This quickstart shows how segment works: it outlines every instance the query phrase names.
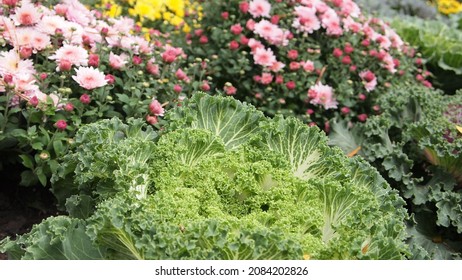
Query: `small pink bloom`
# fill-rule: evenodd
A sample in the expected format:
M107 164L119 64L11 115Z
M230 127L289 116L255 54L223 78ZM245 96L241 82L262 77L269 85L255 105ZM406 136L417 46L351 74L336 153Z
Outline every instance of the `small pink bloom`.
M39 98L38 100L37 96L33 96L29 101L29 104L33 107L34 107L38 106L39 102Z
M348 65L352 63L351 57L349 56L344 56L341 61L342 63L343 64Z
M208 82L204 80L202 83L201 88L203 91L208 91L210 90L210 86Z
M344 48L344 52L347 54L351 54L354 50L354 48L348 43L347 43Z
M301 68L299 67L301 66L299 62L291 61L293 62L290 62L289 66L290 70L295 71Z
M235 50L239 48L239 43L237 41L233 40L229 43L229 47L231 50Z
M266 0L252 0L249 4L249 12L254 18L261 17L265 17L269 18L270 16L271 4Z
M229 18L229 13L226 11L221 13L221 17L226 20Z
M20 50L20 56L22 59L26 59L30 57L32 54L32 48L28 47L21 47Z
M98 67L99 63L99 56L96 54L91 54L89 55L88 64L89 66Z
M107 83L111 85L114 84L115 80L115 77L113 75L109 74L107 74L106 76L105 74L105 78L107 82Z
M351 72L355 72L357 70L357 66L355 65L351 65L349 68L349 69Z
M162 106L159 101L154 99L150 104L149 106L149 110L151 113L152 114L156 116L163 116L165 111L163 107Z
M341 49L337 48L336 47L333 51L333 53L334 57L338 57L337 58L342 56L343 55L343 51Z
M21 25L33 25L37 23L40 19L41 14L40 13L37 7L36 7L32 4L29 2L23 1L23 2L21 6L16 8L15 10L15 14L12 16L15 21L16 22Z
M137 65L141 64L143 60L142 59L140 56L133 56L132 60L133 64Z
M342 107L341 109L341 113L345 115L350 113L350 111L351 111L349 107Z
M241 25L239 24L235 24L230 27L231 32L235 35L238 35L242 33L243 29Z
M367 47L370 45L370 41L368 39L364 39L361 43L362 46Z
M255 21L253 19L249 19L246 23L246 27L247 29L252 31L253 30L254 30L256 22L255 24Z
M257 48L254 55L253 56L254 59L256 64L264 66L268 66L268 67L272 66L272 64L276 62L276 58L274 55L272 50L270 49L266 49L262 47L258 48Z
M160 74L159 65L155 64L152 60L149 60L146 66L146 70L149 71L147 72L154 76L158 76Z
M182 89L181 85L177 84L175 84L173 88L174 91L178 93L179 93L183 90Z
M86 94L81 95L79 100L84 104L89 104L91 101L91 99L89 95L85 93Z
M273 75L272 75L269 73L262 73L261 78L261 83L265 85L266 85L270 84L273 80Z
M370 91L374 90L377 84L377 80L375 75L372 71L368 70L361 71L359 75L363 81L366 91L370 92Z
M313 61L307 60L308 61L304 62L302 66L303 66L304 71L308 72L312 72L316 69L315 68Z
M315 9L303 6L296 6L294 9L297 17L293 20L292 26L301 32L305 32L310 34L317 30L321 28L321 23L318 18L316 14L316 10Z
M46 73L41 73L39 77L40 77L41 80L45 80L48 76L48 74Z
M248 45L249 41L249 39L245 36L241 35L243 36L240 36L240 43L243 45Z
M88 90L89 90L107 85L107 81L104 74L100 71L99 70L92 67L80 67L76 69L76 75L72 76L73 79L82 87Z
M281 62L277 61L275 61L269 68L271 71L276 73L283 69L285 66L286 65Z
M59 61L59 63L58 67L59 71L65 72L66 71L70 71L72 67L72 63L70 61L63 59Z
M229 84L226 84L224 87L225 93L228 95L232 95L236 94L237 90L235 87Z
M357 116L359 121L361 122L365 122L367 120L368 116L367 114L361 114Z
M280 19L280 16L276 15L273 15L270 20L272 24L273 23L274 24L278 24Z
M358 95L358 99L362 101L365 101L367 97L366 96L366 95L361 93L361 94Z
M58 64L62 61L60 60L65 60L71 64L71 65L78 66L87 66L89 56L87 50L80 46L70 45L64 45L57 50L54 55L50 56L49 59L56 60ZM57 70L58 72L59 70L59 66Z
M120 55L116 55L111 51L109 55L109 63L110 67L117 70L122 68L128 61L128 55L124 54L124 53Z
M321 83L317 83L316 85L310 87L309 92L310 97L314 96L310 102L311 104L316 105L321 105L326 109L337 108L337 104L338 104L334 97L332 87L325 85Z
M283 84L284 82L284 77L281 75L277 75L275 81L276 84Z
M329 121L326 121L324 124L324 131L327 133L331 132L330 131L330 125Z
M314 112L314 110L312 109L307 109L306 112L307 115L312 115Z
M158 123L158 119L157 116L155 116L147 115L146 118L146 120L149 124L154 125Z
M296 60L298 57L298 51L293 49L288 51L288 55L287 55L290 60Z
M175 73L175 76L180 80L184 80L188 78L186 74L183 70L179 68Z
M203 35L199 38L199 42L202 44L207 44L208 42L208 37L204 35Z
M63 131L67 128L67 122L64 120L58 120L54 125L58 130Z
M54 6L54 9L57 15L65 16L67 12L68 8L68 6L64 4L58 4Z
M296 87L296 85L294 81L289 81L285 84L287 88L287 89L292 90Z
M249 3L247 1L243 1L239 3L239 9L240 9L243 14L244 12L244 14L248 12L249 8Z
M202 36L204 31L202 30L204 29L198 29L194 30L194 32L195 36L199 37Z
M423 85L428 88L433 88L432 83L427 80L426 80L422 82Z
M19 0L3 0L2 3L7 6L12 7L16 6L16 5L18 1Z
M74 107L72 103L67 103L66 105L65 103L64 110L68 112L72 112L74 109Z

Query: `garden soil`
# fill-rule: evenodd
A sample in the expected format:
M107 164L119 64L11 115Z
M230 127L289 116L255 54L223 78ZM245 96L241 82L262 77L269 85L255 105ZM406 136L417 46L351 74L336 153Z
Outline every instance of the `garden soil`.
M40 186L29 187L19 186L20 178L20 172L18 168L12 167L8 167L0 172L0 240L8 237L15 238L18 234L22 234L30 231L33 225L39 223L44 219L50 216L58 214L54 206L55 204L52 195L46 187ZM0 253L0 260L6 260L8 256Z

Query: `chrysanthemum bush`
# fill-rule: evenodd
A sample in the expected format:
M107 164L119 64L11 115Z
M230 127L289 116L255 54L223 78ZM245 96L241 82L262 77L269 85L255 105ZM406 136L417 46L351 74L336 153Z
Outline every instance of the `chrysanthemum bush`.
M27 169L22 175L22 185L35 184L38 180L45 185L48 177L57 166L55 159L65 152L69 143L73 142L74 132L83 124L109 117L141 117L151 124L156 125L161 121L165 109L176 104L190 92L208 81L194 82L194 74L201 80L205 65L199 61L187 64L183 50L170 45L166 35L154 30L149 33L150 41L136 27L134 20L126 17L105 19L98 11L91 11L76 0L36 2L3 0L0 19L1 40L0 59L0 151L2 155L1 164L20 160Z
M215 81L217 88L227 94L252 103L269 115L280 113L287 115L295 115L307 122L316 123L328 130L329 125L328 121L334 118L344 118L354 121L365 121L369 116L380 112L380 105L376 101L377 97L387 92L388 88L407 79L415 79L419 67L416 63L415 54L386 23L376 18L369 18L362 15L358 6L351 0L338 1L302 0L296 1L235 0L231 1L207 1L202 4L203 12L201 27L190 32L187 36L189 47L184 48L187 53L196 57L211 57L209 70ZM422 73L419 77L424 86L432 87Z

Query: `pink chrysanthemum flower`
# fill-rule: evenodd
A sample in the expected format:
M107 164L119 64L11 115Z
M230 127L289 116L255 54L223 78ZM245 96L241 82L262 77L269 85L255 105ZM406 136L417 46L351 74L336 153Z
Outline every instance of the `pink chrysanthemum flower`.
M49 57L49 59L56 60L58 65L62 60L65 60L71 63L72 65L77 66L86 66L88 62L88 58L89 56L87 50L80 46L69 45L65 45L63 46L57 50L55 54ZM59 67L55 70L59 71Z
M304 32L311 33L321 28L321 24L316 14L316 10L314 8L310 8L301 6L298 6L294 8L296 16L297 16L294 20L292 24L292 26L298 30L299 31Z
M61 29L63 33L63 37L66 39L69 44L80 45L82 44L83 40L84 29L83 29L82 25L73 22L65 21L65 23Z
M276 45L287 45L288 41L286 37L286 32L280 28L276 25L266 20L262 20L254 25L254 33L255 33L262 37L270 43Z
M89 90L101 87L106 85L107 81L104 73L92 67L80 67L76 69L76 75L72 76L73 79L82 87L88 90Z
M254 0L249 3L249 12L254 18L261 17L265 17L269 18L270 16L271 4L266 0Z
M28 27L21 28L16 28L16 33L11 43L16 47L29 47L35 50L42 50L46 48L51 43L48 35L41 32L34 28Z
M323 85L322 83L318 83L315 85L310 87L309 91L308 92L311 99L310 103L314 105L321 105L326 109L337 108L338 103L335 99L333 92L333 88L327 85Z
M22 5L18 7L15 9L15 13L12 17L16 24L21 25L28 25L28 26L36 24L40 19L41 14L39 12L38 8L37 8L32 4L28 2L24 1L23 1Z
M254 54L253 56L255 63L256 64L264 66L270 67L276 62L276 58L271 49L266 49L262 47L260 47L256 49Z
M47 34L51 35L55 34L57 29L62 29L64 25L65 27L66 21L63 17L54 15L52 16L44 16L37 25L36 28L40 31Z
M365 70L361 72L360 73L359 75L363 81L366 91L370 92L370 91L374 90L377 84L377 79L375 75L372 71L369 70Z
M36 73L33 65L33 61L29 59L25 60L22 60L16 50L13 49L7 52L6 51L0 52L0 74L3 75L8 74L15 75L20 73L32 75Z
M117 55L115 54L111 51L109 55L109 65L114 69L121 69L128 61L129 56L127 54L123 53L121 55Z

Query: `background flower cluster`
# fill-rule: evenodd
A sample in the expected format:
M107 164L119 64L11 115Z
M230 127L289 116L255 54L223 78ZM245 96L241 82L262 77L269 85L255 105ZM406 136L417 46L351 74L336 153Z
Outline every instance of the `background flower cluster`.
M187 63L185 54L181 48L171 45L168 35L153 29L143 32L130 17L108 18L95 10L90 10L77 0L66 0L58 2L31 2L25 1L3 1L0 25L2 36L2 49L0 53L1 131L0 137L1 147L14 160L19 154L22 162L29 170L23 174L23 184L34 184L38 178L45 186L48 177L56 166L54 159L66 151L74 133L82 124L94 122L98 119L117 116L121 118L140 117L155 125L163 115L163 110L175 104L208 81L202 81L205 65L199 61ZM200 83L193 82L196 75Z
M191 56L212 58L210 64L211 75L215 78L217 89L241 99L252 103L269 115L280 113L287 115L295 115L304 120L323 127L328 131L328 121L337 118L348 119L354 122L366 120L368 116L380 112L380 106L375 100L394 84L407 80L418 79L424 86L433 87L427 78L429 74L421 69L422 62L414 57L416 52L403 42L401 38L381 19L364 16L354 1L276 1L256 0L251 1L208 2L203 4L202 27L193 30L186 36L190 46L184 49Z

